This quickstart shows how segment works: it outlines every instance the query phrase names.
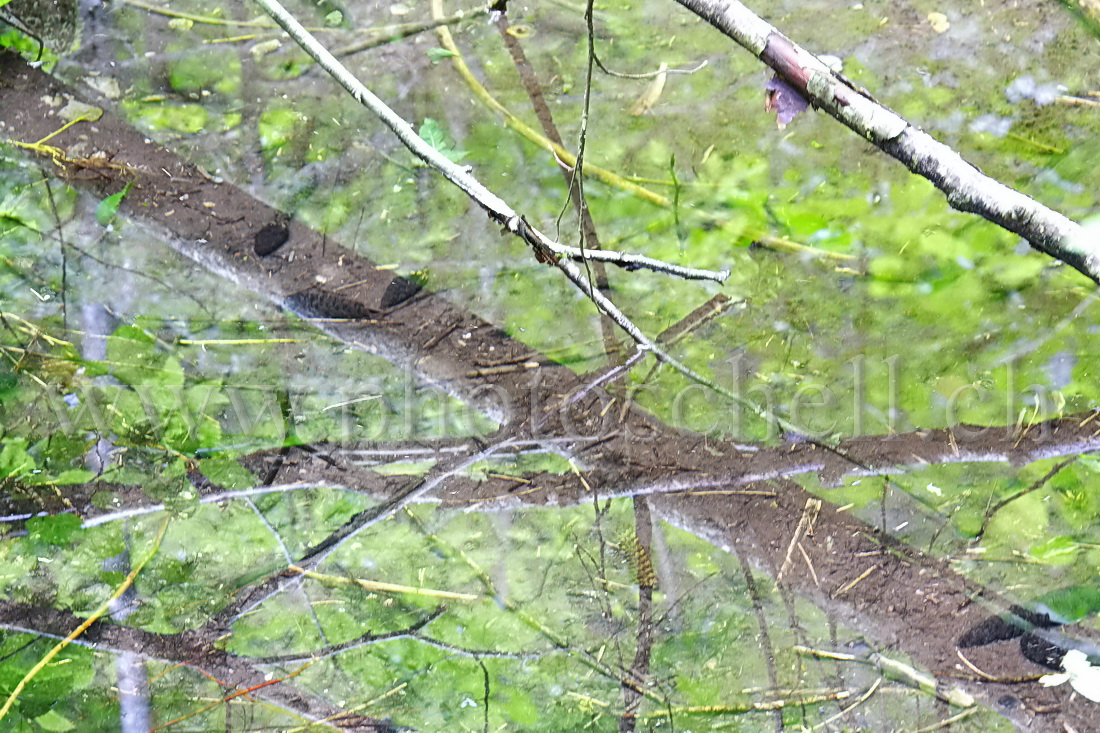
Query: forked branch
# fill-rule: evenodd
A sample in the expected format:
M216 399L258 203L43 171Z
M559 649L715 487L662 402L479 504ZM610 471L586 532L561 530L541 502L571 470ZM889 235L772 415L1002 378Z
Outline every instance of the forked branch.
M353 75L291 15L275 0L257 0L259 5L326 71L358 101L376 115L401 141L415 155L464 192L503 227L529 244L540 257L554 260L583 259L590 256L587 252L556 242L533 227L506 202L483 185L471 174L470 169L452 162L416 133L412 126L374 94ZM721 282L728 278L729 271L715 272L683 267L640 256L604 251L599 254L600 260L630 268L646 268L690 279L708 279Z

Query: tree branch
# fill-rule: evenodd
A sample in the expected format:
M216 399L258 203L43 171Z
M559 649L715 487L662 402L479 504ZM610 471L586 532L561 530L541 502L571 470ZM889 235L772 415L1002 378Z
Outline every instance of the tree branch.
M275 0L257 0L258 4L327 72L359 102L377 116L413 154L441 174L485 210L492 219L533 247L536 252L547 251L558 257L582 260L587 254L578 249L562 245L533 228L507 203L473 177L469 169L452 162L416 133L412 126L374 94L353 75L291 15ZM641 267L653 269L691 279L709 279L721 282L728 278L729 271L707 272L692 268L685 268L639 256L604 251L604 260L632 268Z
M793 42L737 0L675 0L681 5L702 18L758 57L816 107L822 109L944 192L950 205L957 210L977 214L1029 241L1033 247L1072 266L1094 281L1100 284L1100 241L1089 240L1081 226L1023 194L985 175L956 152L915 127L834 72L815 56Z

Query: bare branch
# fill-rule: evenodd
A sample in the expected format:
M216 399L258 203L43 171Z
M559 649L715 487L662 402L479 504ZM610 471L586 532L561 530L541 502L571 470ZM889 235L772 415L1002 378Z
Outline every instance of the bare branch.
M492 219L526 241L538 252L544 250L557 256L582 257L580 250L562 245L532 227L507 203L474 178L469 169L452 162L416 133L412 126L375 95L353 75L291 15L275 0L257 0L258 4L327 72L359 102L380 118L412 153L437 171L466 194L487 212ZM604 252L611 262L616 254L624 267L643 267L694 278L703 277L702 271L657 262L649 258L630 256L629 261L623 260L626 256L618 253ZM728 278L729 271L709 273L709 279L722 281Z
M1100 241L1087 241L1081 226L1023 194L985 175L950 148L914 126L833 71L821 60L793 42L737 0L676 0L683 6L704 19L758 57L815 106L825 111L944 192L950 205L957 210L977 214L1029 241L1033 247L1072 266L1100 284Z

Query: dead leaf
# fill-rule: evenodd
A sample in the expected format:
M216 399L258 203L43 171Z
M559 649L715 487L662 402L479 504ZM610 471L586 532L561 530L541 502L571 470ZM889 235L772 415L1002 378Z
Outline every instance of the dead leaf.
M937 12L928 13L927 19L931 25L932 29L937 33L943 33L950 28L950 23L945 14Z
M800 92L778 76L774 76L766 84L765 110L777 112L777 126L781 131L796 116L808 107L808 101Z
M665 62L661 62L658 71L644 93L639 98L631 108L628 113L632 116L642 116L649 112L652 107L657 103L663 91L667 76L667 70L668 66Z

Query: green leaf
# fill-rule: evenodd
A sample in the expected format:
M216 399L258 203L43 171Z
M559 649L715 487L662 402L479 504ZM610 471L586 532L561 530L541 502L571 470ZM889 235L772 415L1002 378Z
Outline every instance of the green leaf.
M201 498L196 490L190 485L182 486L178 494L164 498L164 509L174 517L181 519L185 519L191 516L199 509Z
M144 123L157 130L168 130L190 134L202 131L209 120L209 111L203 106L196 104L183 104L181 105L167 105L142 108L137 113Z
M509 720L524 727L533 726L539 721L539 712L537 707L530 696L518 690L512 690L509 698L503 704L503 709L508 715Z
M913 282L919 279L923 271L922 265L913 258L894 255L885 255L873 259L870 264L870 272L876 279L892 282Z
M22 438L5 440L0 451L0 478L16 478L25 476L36 468L35 460L26 452L27 440Z
M229 53L222 49L207 48L207 49L183 56L170 63L168 73L168 80L173 89L183 92L214 92L229 95L239 92L241 85L241 62L235 53ZM177 25L172 28L178 30L186 30Z
M445 134L437 121L432 118L425 118L420 127L419 133L420 137L431 145L435 149L441 151L449 146Z
M1100 457L1089 455L1083 455L1078 458L1078 464L1091 472L1100 473Z
M1032 546L1030 554L1038 560L1049 564L1062 565L1072 563L1079 549L1078 543L1068 536L1056 536Z
M269 108L261 114L258 125L261 144L265 150L272 150L283 146L292 141L304 129L305 119L298 111L288 108Z
M101 226L106 227L110 224L116 215L123 199L132 187L133 182L128 182L120 192L109 196L102 200L98 205L96 209L96 217L97 221Z
M1070 588L1060 589L1042 596L1038 600L1059 616L1064 623L1074 623L1086 617L1100 612L1100 589L1089 586L1075 586Z
M448 58L456 57L458 54L446 49L437 47L429 49L426 53L429 59L433 64L437 64Z
M93 472L86 469L69 469L62 472L55 476L51 476L42 474L26 482L31 485L54 485L81 484L92 480L96 477Z
M256 484L256 478L235 460L227 459L206 459L199 462L199 468L203 475L212 482L219 485L228 490L234 490L248 488Z
M1023 549L1037 542L1045 536L1049 521L1047 508L1039 492L1032 492L1006 505L989 521L985 535L985 544L992 546L1005 546Z
M55 710L51 710L35 718L35 722L45 730L59 733L73 729L73 723Z
M467 151L455 149L452 143L436 120L432 118L425 118L421 126L418 134L436 150L452 162L458 163L468 155Z
M56 516L42 517L35 517L27 520L26 525L31 537L46 543L59 546L64 546L69 544L73 541L75 533L79 532L82 522L81 518L73 514L61 514Z

